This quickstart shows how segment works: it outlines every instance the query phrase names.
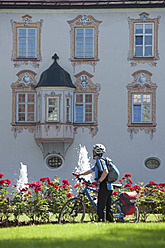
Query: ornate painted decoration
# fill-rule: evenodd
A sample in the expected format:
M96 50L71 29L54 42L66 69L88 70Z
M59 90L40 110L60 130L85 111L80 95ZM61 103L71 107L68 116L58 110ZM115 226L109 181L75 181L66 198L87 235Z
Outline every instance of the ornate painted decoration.
M75 123L74 121L74 132L76 133L78 128L81 127L83 131L85 129L83 128L88 128L93 137L95 134L96 136L98 129L98 98L101 88L100 84L94 84L91 79L93 76L93 75L89 73L84 70L84 71L81 72L75 75L76 79L75 85L76 87L75 93L93 93L94 97L94 119L93 123Z
M128 18L129 30L129 50L128 59L130 62L131 66L135 66L139 63L146 63L152 66L156 66L159 59L158 44L158 25L160 20L160 16L159 16L156 18L149 18L149 14L145 12L143 12L139 14L139 18L137 19ZM147 23L148 24L153 24L154 26L153 34L152 35L154 36L153 41L154 45L152 44L154 46L153 49L153 55L151 56L135 56L134 52L135 46L135 38L134 34L135 30L134 25L138 23L139 24Z
M135 72L131 75L134 77L134 81L133 82L128 84L126 88L127 88L128 92L128 124L127 122L128 129L129 134L130 132L130 137L132 140L134 134L138 133L140 130L144 130L146 132L144 133L150 134L151 139L153 137L153 133L156 132L156 125L157 127L156 118L156 94L157 84L152 82L151 79L152 74L148 71L144 70L140 70ZM151 93L152 95L152 102L151 104L152 108L151 119L151 123L142 123L144 122L138 123L133 123L132 116L132 94L134 93L138 94L143 93Z
M32 22L32 16L28 15L24 15L23 17L22 15L22 22L18 22L11 20L11 25L13 33L13 44L12 59L11 59L14 63L14 67L18 68L22 65L27 64L31 64L33 67L38 68L39 66L39 62L42 60L41 55L41 29L43 21L42 18L40 21L36 22ZM36 57L21 57L18 56L18 30L19 28L24 29L31 28L36 29L36 52Z
M70 60L74 69L74 73L75 72L75 68L77 65L84 64L89 64L93 66L93 67L95 71L95 67L98 60L99 62L98 53L98 35L99 29L98 31L99 26L102 22L95 19L93 16L89 15L78 15L75 19L71 20L68 21L69 24L71 29L71 55ZM75 28L94 28L95 32L94 33L94 57L92 58L76 58L75 55Z
M11 126L12 124L12 131L14 132L14 136L16 139L17 134L22 132L24 129L30 131L28 132L33 133L35 130L35 123L19 123L16 121L17 97L17 93L35 93L35 87L37 84L36 80L35 79L36 73L30 70L22 70L16 74L18 78L16 82L11 84L12 92L12 121Z

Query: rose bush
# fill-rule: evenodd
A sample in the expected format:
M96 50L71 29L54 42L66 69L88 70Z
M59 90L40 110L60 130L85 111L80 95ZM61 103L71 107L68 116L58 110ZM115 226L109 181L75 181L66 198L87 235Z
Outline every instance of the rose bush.
M25 215L30 219L30 223L49 222L52 216L55 218L57 218L61 208L69 198L74 197L71 186L68 180L63 180L60 184L60 178L55 178L52 182L49 177L40 178L40 180L24 185L24 188L19 189L16 185L11 186L11 181L8 179L4 179L4 175L0 173L0 223L2 227L4 223L10 223L9 219L14 216L14 222L18 225L20 216ZM140 208L140 215L141 221L146 221L149 215L153 214L157 216L157 220L165 221L165 183L161 183L157 184L153 181L150 181L146 186L142 183L136 184L133 183L131 173L126 173L119 182L122 186L116 190L113 191L113 195L114 199L117 198L120 193L126 191L136 191L138 195L137 201ZM84 201L86 205L86 212L88 213L90 220L95 220L96 213L89 199L85 196ZM80 185L75 183L74 190L75 192L79 190L84 188L85 184ZM97 193L92 192L91 196L94 201L97 201Z

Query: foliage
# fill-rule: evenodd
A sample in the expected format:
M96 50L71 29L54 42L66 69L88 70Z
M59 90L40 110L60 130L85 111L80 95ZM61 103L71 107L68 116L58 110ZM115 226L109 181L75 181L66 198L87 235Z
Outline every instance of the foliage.
M14 221L16 225L19 223L19 219L23 214L28 217L31 223L41 223L50 222L50 216L54 216L54 218L57 218L60 210L63 205L67 202L68 198L72 197L72 191L70 183L66 180L62 180L61 185L59 178L55 178L53 182L47 177L42 178L38 181L37 181L24 185L24 188L19 189L16 185L11 186L11 181L8 179L1 179L5 176L0 173L0 223L3 225L8 225L10 217L14 215ZM140 220L144 222L147 221L149 215L154 214L154 216L157 216L157 221L165 221L165 183L161 183L157 184L153 181L150 181L146 186L142 183L137 184L133 184L131 174L126 173L118 183L121 184L121 187L117 187L113 192L114 199L118 197L122 192L129 191L129 192L136 191L138 195L137 202L140 207ZM96 218L96 213L92 205L87 196L83 196L86 207L86 212L89 216L90 221L94 221ZM80 192L84 189L85 184L75 184L74 189L75 191ZM97 199L97 193L90 191L91 197L96 203Z

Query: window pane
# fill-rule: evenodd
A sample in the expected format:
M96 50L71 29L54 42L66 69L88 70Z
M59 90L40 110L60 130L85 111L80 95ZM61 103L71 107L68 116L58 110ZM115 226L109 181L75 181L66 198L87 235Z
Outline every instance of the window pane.
M135 33L138 34L142 34L143 32L143 25L141 24L135 24Z
M18 121L25 121L25 113L19 113L18 116Z
M26 38L26 29L19 29L19 38Z
M49 107L48 112L48 121L57 121L58 120L57 111L57 106L53 106L55 107Z
M34 112L34 104L28 104L28 112Z
M145 45L152 45L152 36L145 36Z
M35 99L34 94L28 94L28 102L34 102Z
M134 122L141 122L141 105L135 105L134 104L133 109L134 117L133 115Z
M135 45L143 45L143 36L136 36L135 39Z
M27 117L27 121L34 121L34 113L28 113Z
M91 102L89 103L92 103L92 95L90 94L86 94L85 97L85 102L87 103Z
M143 47L142 46L140 47L135 47L135 56L143 56Z
M76 105L76 121L79 122L83 122L83 105Z
M48 104L51 105L57 105L57 98L49 98L48 100Z
M86 104L85 109L85 121L89 122L90 121L91 123L92 119L92 104Z
M35 38L35 29L28 29L28 38Z
M152 34L152 24L146 24L145 27L145 33L148 34Z
M145 56L152 56L152 46L148 46L146 47L145 48Z
M93 40L93 29L85 29L86 38L92 38Z
M76 29L76 38L83 38L84 36L84 29Z
M18 107L18 112L25 112L25 104L19 104Z
M143 103L150 103L151 99L150 101L151 96L148 94L143 94Z
M25 102L25 94L19 94L18 101L21 102Z
M148 103L147 105L143 105L143 121L146 122L150 122L150 106Z
M83 94L76 94L76 103L82 103L83 101Z
M141 103L141 94L134 94L134 100L133 98L134 103Z

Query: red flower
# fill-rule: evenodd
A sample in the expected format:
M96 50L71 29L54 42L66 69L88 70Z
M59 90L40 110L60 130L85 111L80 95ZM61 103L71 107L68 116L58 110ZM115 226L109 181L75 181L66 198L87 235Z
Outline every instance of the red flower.
M131 179L129 180L130 184L134 184L133 183Z
M41 191L41 188L42 184L38 181L30 183L26 184L29 185L29 188L33 188L35 191L36 192Z
M4 175L0 173L0 178L3 178L4 176Z
M31 191L26 192L30 195L32 194Z
M44 177L46 178L40 178L40 181L45 182L47 181L49 185L50 181L51 182L49 177Z
M127 173L123 176L127 177L131 177L133 176L129 173Z
M149 186L156 185L156 183L154 181L150 181L149 184Z
M16 183L15 185L14 183L13 187L17 187Z
M8 179L3 180L5 179L1 180L0 181L0 185L4 185L9 186L11 183L12 182Z
M6 199L9 201L9 198Z
M79 184L77 184L74 186L75 190L78 186L79 188Z
M1 198L4 199L5 198L2 194Z
M125 186L124 184L124 188L129 187L130 189L131 185L130 184L126 184Z
M71 193L67 193L67 197L69 198L73 196L72 195Z
M122 177L122 180L126 179L124 178L126 177Z
M118 195L118 193L119 192L115 191L111 194L114 195Z
M69 180L62 180L62 182L63 184L70 185L68 181Z
M135 189L138 193L141 189L139 185L135 185L132 187L134 191Z

